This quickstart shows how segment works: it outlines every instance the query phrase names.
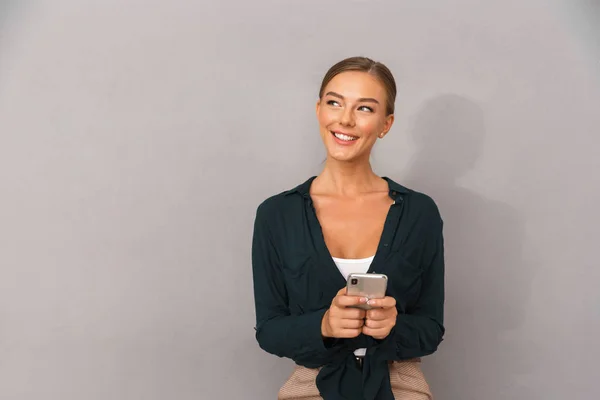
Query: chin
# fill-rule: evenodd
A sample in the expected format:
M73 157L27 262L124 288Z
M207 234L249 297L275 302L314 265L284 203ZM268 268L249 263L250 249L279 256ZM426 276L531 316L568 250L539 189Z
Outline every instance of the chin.
M355 160L358 159L357 155L355 154L351 154L338 151L333 151L335 152L328 152L328 156L330 159L342 162L350 162Z

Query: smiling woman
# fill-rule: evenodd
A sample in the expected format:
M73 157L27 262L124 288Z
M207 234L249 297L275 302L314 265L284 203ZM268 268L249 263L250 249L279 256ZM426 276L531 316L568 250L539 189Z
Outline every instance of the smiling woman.
M256 321L256 337L260 346L269 353L294 360L297 366L279 393L278 399L331 400L354 400L431 399L431 392L420 368L420 358L435 352L443 337L444 271L444 252L441 217L435 203L430 197L407 188L386 177L379 177L372 171L369 159L373 144L389 132L394 121L395 81L389 69L382 64L362 56L340 61L327 72L320 89L316 110L321 136L327 152L327 159L323 171L295 188L268 198L258 208L255 221L252 252ZM346 295L346 287L349 273L375 273L387 275L386 297L375 299ZM369 311L356 307L368 302Z
M368 157L377 138L383 138L391 128L394 120L394 104L396 93L396 87L394 79L389 69L382 64L366 58L358 57L342 61L332 67L323 80L319 93L319 100L317 104L317 114L322 137L329 154L340 161Z

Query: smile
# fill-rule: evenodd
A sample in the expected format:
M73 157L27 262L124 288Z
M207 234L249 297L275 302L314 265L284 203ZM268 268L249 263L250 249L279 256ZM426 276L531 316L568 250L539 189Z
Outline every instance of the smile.
M332 134L338 139L345 142L349 142L354 141L358 139L358 137L352 136L345 134L331 131Z

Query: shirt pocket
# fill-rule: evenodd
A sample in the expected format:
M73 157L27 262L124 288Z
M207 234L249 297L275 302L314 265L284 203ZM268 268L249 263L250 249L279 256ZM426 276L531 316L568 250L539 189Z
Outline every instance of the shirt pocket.
M322 271L319 271L319 265L310 254L295 254L288 257L284 266L283 271L288 297L288 305L290 312L294 315L300 315L306 312L315 311L328 305L324 298L322 278Z
M423 270L410 262L402 254L399 250L390 254L386 259L384 263L384 272L388 277L388 291L396 300L399 313L405 313L411 309L418 301L421 291Z

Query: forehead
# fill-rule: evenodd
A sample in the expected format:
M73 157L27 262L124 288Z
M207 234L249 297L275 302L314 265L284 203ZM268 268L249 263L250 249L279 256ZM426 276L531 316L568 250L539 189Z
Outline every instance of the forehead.
M324 94L330 91L336 92L349 99L356 98L374 98L385 102L386 95L385 88L378 78L366 72L354 71L346 71L335 76L325 87Z

